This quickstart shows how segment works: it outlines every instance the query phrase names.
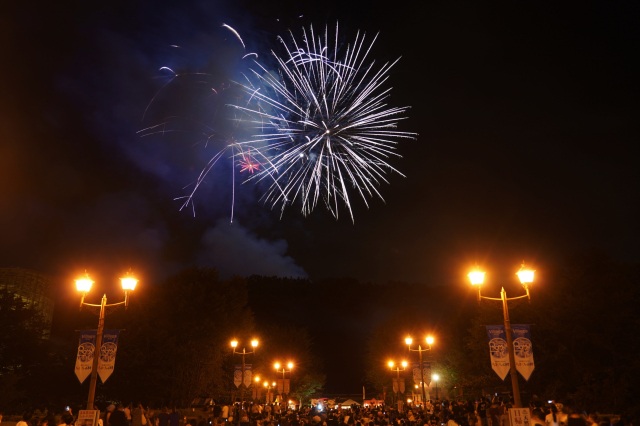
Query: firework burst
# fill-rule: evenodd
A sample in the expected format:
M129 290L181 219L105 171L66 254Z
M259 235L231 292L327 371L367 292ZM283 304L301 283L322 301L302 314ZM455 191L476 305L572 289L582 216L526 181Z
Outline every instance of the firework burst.
M375 61L367 61L377 36L368 42L366 35L358 32L353 42L345 46L339 45L338 24L333 35L326 26L324 34L316 34L312 26L303 29L301 42L297 41L292 32L288 42L280 38L285 54L281 56L272 51L272 55L276 62L276 72L269 71L266 66L258 62L241 84L249 99L244 105L231 105L246 114L246 119L255 126L255 136L243 143L252 147L252 153L266 159L257 167L246 168L252 172L248 179L270 182L263 200L272 207L279 206L283 212L288 206L299 205L304 216L311 213L321 200L334 217L338 219L340 206L344 205L354 221L352 199L356 196L362 199L367 207L369 199L375 196L384 200L379 190L382 183L388 183L387 174L393 172L403 175L389 162L399 157L397 146L401 139L415 139L415 133L399 131L397 125L409 107L391 107L386 104L391 89L386 86L390 70L399 60L375 68Z

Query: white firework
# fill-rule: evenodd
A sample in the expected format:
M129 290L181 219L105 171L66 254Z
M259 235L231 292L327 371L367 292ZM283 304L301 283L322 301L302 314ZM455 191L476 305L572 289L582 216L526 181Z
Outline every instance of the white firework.
M399 60L375 68L375 61L368 62L368 58L377 36L368 42L365 35L358 32L352 44L339 45L338 24L332 38L327 26L323 35L314 33L313 27L303 28L301 42L297 41L291 31L289 43L280 38L286 54L281 56L272 51L277 67L276 72L270 72L265 65L255 61L256 66L241 85L248 94L248 100L245 104L232 106L245 113L247 121L255 125L255 137L244 142L262 158L262 168L251 176L248 180L269 180L269 186L263 200L273 207L280 206L283 212L288 206L299 205L304 216L311 213L321 200L337 220L341 204L345 206L353 220L352 198L356 196L362 199L367 207L369 199L375 196L383 200L380 188L382 183L388 184L387 174L393 172L403 175L390 162L400 156L397 152L397 145L401 139L415 139L417 134L398 130L398 124L409 107L392 107L387 104L391 88L386 86L390 70Z

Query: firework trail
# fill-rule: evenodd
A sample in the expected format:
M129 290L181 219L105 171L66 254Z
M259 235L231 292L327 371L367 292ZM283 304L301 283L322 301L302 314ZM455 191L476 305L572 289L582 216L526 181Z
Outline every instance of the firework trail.
M282 214L287 207L298 204L304 216L310 214L321 200L337 220L340 206L344 205L353 220L352 198L360 197L368 208L368 200L374 196L384 200L378 189L382 183L389 183L385 175L390 172L401 173L389 163L400 156L395 150L400 139L415 139L416 134L397 130L398 121L403 120L407 107L391 107L386 104L391 88L385 88L390 70L399 60L374 68L375 62L367 60L377 36L370 42L358 32L353 43L343 47L339 45L338 24L332 38L327 26L323 35L315 33L313 27L303 28L301 41L297 41L291 31L289 43L279 37L285 53L282 57L272 51L278 73L273 73L256 60L255 66L240 84L248 95L247 103L231 105L246 115L246 120L254 125L255 135L241 144L251 147L253 158L260 158L260 167L251 168L250 180L270 182L262 200L273 207L279 206Z
M190 184L184 187L187 193L174 199L182 202L180 210L190 207L195 216L195 207L194 200L196 193L206 181L208 176L220 162L229 162L232 166L230 175L231 191L230 219L233 223L235 205L236 185L236 173L251 175L261 168L260 153L237 142L234 135L240 122L231 118L223 111L231 112L227 105L230 98L241 94L230 80L217 78L206 72L177 72L167 66L162 66L159 70L167 79L150 101L143 114L144 120L152 105L159 101L160 95L180 80L189 80L184 84L204 85L209 91L208 96L212 97L210 103L216 107L214 112L207 109L207 119L201 120L194 118L194 114L174 114L138 131L138 134L144 137L155 136L163 136L173 133L193 133L197 128L197 141L204 144L205 149L213 148L215 153L209 157L199 174ZM222 28L231 32L242 47L242 55L236 57L242 60L252 57L257 59L258 55L252 52L247 53L245 44L239 33L233 27L222 23ZM234 130L228 127L235 126Z

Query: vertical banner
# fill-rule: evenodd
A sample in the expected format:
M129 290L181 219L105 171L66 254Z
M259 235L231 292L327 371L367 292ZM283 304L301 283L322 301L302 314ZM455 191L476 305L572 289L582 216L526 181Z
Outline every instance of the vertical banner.
M501 379L504 380L509 372L510 368L506 338L504 327L500 325L487 325L486 327L490 352L490 357L492 368Z
M430 363L424 367L423 374L424 379L425 383L425 386L429 386L431 382L431 378L432 374L431 371L431 367Z
M421 385L422 379L424 377L425 386L429 386L431 379L431 365L428 363L423 366L422 373L421 371L419 363L414 363L412 368L414 385Z
M393 392L396 393L404 393L405 391L405 383L404 378L393 378Z
M242 384L242 365L235 365L234 374L233 379L234 377L234 384L237 388L238 387Z
M118 340L120 330L104 330L103 334L101 347L100 350L97 370L101 380L104 383L114 371Z
M277 379L276 382L276 390L281 394L289 394L290 392L290 379Z
M413 376L413 380L415 385L419 385L421 382L420 366L419 363L414 363L412 369Z
M244 379L244 384L246 388L250 387L252 383L252 364L245 364Z
M93 367L93 361L95 348L96 334L96 330L85 330L80 332L80 335L78 349L75 367L75 373L80 383L83 383L86 378L90 375Z
M512 324L513 346L514 344L515 362L517 371L522 375L525 380L529 380L530 377L535 367L534 363L530 330L530 326L527 324Z

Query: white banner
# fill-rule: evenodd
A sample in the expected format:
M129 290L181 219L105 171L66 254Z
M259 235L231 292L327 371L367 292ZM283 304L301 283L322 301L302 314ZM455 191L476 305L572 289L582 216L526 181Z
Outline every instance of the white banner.
M486 327L489 343L490 357L492 368L501 379L504 380L509 372L510 366L508 351L504 327L500 325L487 325Z
M115 365L115 361L117 349L119 333L119 330L105 330L103 333L102 342L100 350L97 371L103 383L106 381L113 372Z
M243 380L242 365L240 364L236 364L234 372L234 385L239 388L242 383L243 385ZM252 385L252 364L245 364L244 379L244 384L247 389Z
M529 380L530 377L535 367L533 357L532 344L530 336L530 326L527 324L512 324L512 331L516 370L522 375L525 380Z
M240 365L236 365L234 371L234 384L237 388L238 387L242 384L242 366Z
M423 377L424 377L425 386L429 386L431 379L431 368L430 364L423 365L422 374L421 376L420 363L414 363L412 371L413 373L413 378L414 384L420 385Z
M245 364L244 384L248 389L251 385L253 380L252 375L252 364Z
M93 361L95 349L96 334L96 330L85 330L80 333L79 343L75 367L75 373L80 383L83 383L91 373L93 366Z

